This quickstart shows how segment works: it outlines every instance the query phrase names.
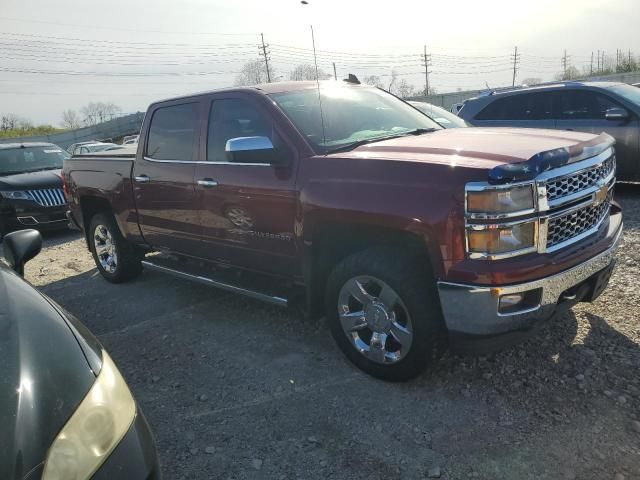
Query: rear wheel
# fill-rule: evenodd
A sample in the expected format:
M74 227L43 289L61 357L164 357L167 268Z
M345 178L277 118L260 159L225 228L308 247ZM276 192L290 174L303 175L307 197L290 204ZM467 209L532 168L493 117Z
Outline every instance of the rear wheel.
M437 360L444 347L444 328L438 299L433 280L422 263L408 256L399 256L397 251L386 247L376 247L350 256L335 267L329 278L326 297L326 311L332 334L339 347L354 364L369 374L386 380L397 381L407 380L418 375L430 364Z
M112 215L102 213L94 216L90 223L89 242L96 266L105 279L114 283L124 282L139 275L142 269L141 261L142 257L136 250L134 246L123 237Z

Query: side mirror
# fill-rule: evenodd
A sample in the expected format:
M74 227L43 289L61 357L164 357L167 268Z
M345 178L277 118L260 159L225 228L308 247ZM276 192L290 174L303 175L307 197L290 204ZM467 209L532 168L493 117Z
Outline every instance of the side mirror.
M606 120L613 121L620 121L628 119L629 115L628 111L626 109L618 107L614 107L606 110L605 115Z
M37 230L31 229L27 229L10 233L4 236L3 241L5 256L10 265L19 275L24 276L24 264L40 253L42 246L42 236Z
M276 151L270 139L265 136L253 136L251 137L238 137L227 140L225 148L226 155L230 162L237 163L265 163L274 164L278 162Z

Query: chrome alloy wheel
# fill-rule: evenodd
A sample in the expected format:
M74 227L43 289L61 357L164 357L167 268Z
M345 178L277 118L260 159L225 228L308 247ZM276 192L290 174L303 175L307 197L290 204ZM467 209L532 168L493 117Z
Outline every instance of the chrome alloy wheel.
M358 276L347 281L340 290L338 298L338 310L341 326L353 346L363 355L372 361L382 364L392 364L398 362L409 352L413 340L412 325L408 311L399 296L391 287L381 280L371 276Z
M104 270L109 273L115 273L117 266L117 251L111 234L107 227L103 225L97 225L94 231L94 247L99 263Z

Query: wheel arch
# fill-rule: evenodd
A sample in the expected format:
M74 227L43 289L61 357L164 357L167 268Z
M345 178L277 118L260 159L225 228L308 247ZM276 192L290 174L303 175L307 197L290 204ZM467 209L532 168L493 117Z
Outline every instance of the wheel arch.
M426 272L435 279L441 263L439 250L432 245L432 237L428 231L409 228L391 227L365 223L334 221L325 221L315 224L304 243L305 247L303 271L306 287L307 306L311 317L318 318L324 314L324 295L327 281L331 272L336 265L350 255L373 247L384 246L396 247L400 253L414 257L416 261L422 262Z

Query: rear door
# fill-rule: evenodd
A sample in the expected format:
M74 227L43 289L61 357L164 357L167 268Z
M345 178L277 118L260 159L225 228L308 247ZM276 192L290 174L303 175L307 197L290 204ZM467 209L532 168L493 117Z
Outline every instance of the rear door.
M621 178L630 178L637 168L638 142L638 118L621 104L609 96L595 90L577 89L563 89L556 92L554 100L556 123L556 128L565 130L578 131L598 134L605 132L616 138L617 175ZM629 114L628 119L618 120L606 120L606 111L612 108L624 108Z
M498 127L545 128L554 128L554 122L552 116L552 107L551 96L549 92L538 92L521 93L497 98L477 114L470 122L475 126Z
M284 141L284 136L272 120L267 110L255 99L244 93L214 95L208 107L206 130L201 133L203 138L200 162L196 166L195 176L203 240L200 249L200 256L207 259L275 274L295 274L295 244L293 235L297 201L295 182L295 166L294 149ZM229 160L225 151L226 142L235 137L267 136L276 148L277 160L256 158L250 163L235 163Z
M133 178L134 192L140 227L145 240L156 249L191 254L199 244L199 225L194 180L195 164L199 143L201 103L197 100L190 99L163 104L147 114L151 119L146 134L142 157L139 153L134 164Z

